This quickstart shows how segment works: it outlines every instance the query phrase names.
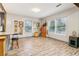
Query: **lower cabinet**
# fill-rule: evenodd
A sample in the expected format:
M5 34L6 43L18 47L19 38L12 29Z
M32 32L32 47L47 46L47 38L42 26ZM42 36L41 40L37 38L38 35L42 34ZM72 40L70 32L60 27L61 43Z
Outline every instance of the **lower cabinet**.
M0 37L0 56L5 56L5 50L6 52L5 45L5 41L6 37Z

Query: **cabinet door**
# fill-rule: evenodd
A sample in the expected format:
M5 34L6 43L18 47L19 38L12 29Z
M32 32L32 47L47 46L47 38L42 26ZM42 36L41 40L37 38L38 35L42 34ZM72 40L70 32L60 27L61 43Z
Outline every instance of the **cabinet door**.
M4 54L4 52L3 49L4 51L3 47L3 43L4 39L0 39L0 56L3 56Z

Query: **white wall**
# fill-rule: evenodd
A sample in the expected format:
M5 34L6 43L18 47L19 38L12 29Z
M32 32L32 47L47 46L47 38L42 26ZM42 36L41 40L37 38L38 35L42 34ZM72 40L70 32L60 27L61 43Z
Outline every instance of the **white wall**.
M57 38L55 39L61 40L67 42L69 41L69 37L72 33L72 31L77 31L75 32L79 33L79 9L75 7L70 9L69 9L65 11L63 11L59 13L49 16L45 18L44 17L44 22L46 20L48 22L52 20L56 20L54 19L62 17L67 17L67 21L66 24L67 22L66 26L67 24L66 30L66 34L62 35L53 33L54 32L48 32L48 35L46 36L53 38Z
M40 22L39 19L28 17L24 17L13 14L7 14L6 21L7 19L6 24L6 33L10 33L10 34L14 33L14 20L22 20L24 23L25 25L25 20L31 20L32 22L32 26L33 24L33 22ZM24 24L23 31L23 35L19 35L19 37L26 37L33 36L34 30L33 28L32 31L33 32L25 32L25 26Z
M70 36L73 30L74 31L75 30L78 34L79 32L79 9L75 7L76 8L72 8L68 10L63 11L53 15L47 17L43 19L44 21L42 22L47 21L47 22L53 20L57 18L63 17L67 17L67 27L66 34L65 35L61 35L55 34L51 32L51 34L49 31L48 36L49 37L56 38L57 39L68 42L69 38L69 34ZM7 14L6 21L6 33L14 33L14 22L13 24L14 20L22 20L23 21L28 20L32 20L32 22L40 22L40 20L35 18L27 17L25 17L13 14ZM25 28L24 26L23 35L18 36L20 37L24 37L33 36L34 29L33 28L31 33L27 32L25 32ZM0 34L2 34L1 31ZM33 24L32 23L32 25L33 25Z

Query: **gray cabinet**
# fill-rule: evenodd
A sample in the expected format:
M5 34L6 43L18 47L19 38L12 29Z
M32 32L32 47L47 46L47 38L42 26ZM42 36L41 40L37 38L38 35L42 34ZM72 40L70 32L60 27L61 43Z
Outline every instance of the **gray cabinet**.
M78 48L79 46L79 37L77 37L69 36L69 45L72 47Z

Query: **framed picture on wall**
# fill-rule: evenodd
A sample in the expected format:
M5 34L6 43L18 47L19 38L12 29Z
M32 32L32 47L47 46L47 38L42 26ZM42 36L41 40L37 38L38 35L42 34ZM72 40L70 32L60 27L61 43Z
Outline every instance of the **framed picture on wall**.
M19 21L19 33L22 34L23 34L23 23L24 25L23 21Z
M14 20L14 31L15 33L18 32L18 21L16 20Z
M19 21L19 27L22 28L23 26L23 21Z

